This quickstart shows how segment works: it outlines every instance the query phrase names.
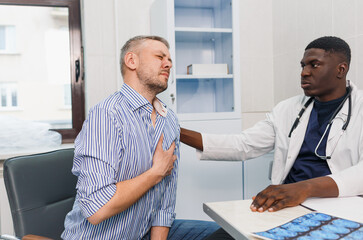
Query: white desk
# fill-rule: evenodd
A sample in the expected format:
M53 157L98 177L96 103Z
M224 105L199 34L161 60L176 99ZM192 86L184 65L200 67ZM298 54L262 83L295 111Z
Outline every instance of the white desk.
M237 240L254 239L258 239L248 235L249 233L267 230L276 226L287 222L312 211L300 206L290 208L286 208L276 212L265 212L261 213L257 212L253 212L249 209L252 200L239 200L235 201L203 203L203 210L208 215L227 232Z

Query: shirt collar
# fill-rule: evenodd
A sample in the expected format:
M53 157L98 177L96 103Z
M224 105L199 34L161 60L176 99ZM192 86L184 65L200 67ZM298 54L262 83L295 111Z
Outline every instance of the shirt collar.
M161 102L158 98L155 98L153 102L153 105L156 110L161 116L166 117L167 113L167 109L165 104Z
M133 111L134 111L146 105L151 105L148 100L128 85L124 83L120 91L126 98L128 101ZM156 110L161 116L166 117L167 113L167 109L165 105L157 98L155 98L154 102L153 100L153 105Z

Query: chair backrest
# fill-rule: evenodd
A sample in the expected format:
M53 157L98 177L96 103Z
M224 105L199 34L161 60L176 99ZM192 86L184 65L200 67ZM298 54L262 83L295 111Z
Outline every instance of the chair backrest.
M17 237L22 237L27 234L33 234L60 240L60 236L64 229L64 220L66 215L72 208L76 193L76 188L77 177L72 174L71 170L73 162L74 148L70 149L63 149L45 153L16 157L8 159L4 162L4 179L7 192L12 215L15 233Z

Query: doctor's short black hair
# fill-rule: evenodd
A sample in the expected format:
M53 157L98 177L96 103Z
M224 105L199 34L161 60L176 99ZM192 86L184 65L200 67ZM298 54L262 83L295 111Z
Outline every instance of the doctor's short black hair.
M351 51L349 45L342 39L338 37L332 36L325 36L317 39L308 44L308 45L305 49L305 51L312 48L316 48L325 50L326 52L335 53L339 53L343 55L349 66L351 59Z

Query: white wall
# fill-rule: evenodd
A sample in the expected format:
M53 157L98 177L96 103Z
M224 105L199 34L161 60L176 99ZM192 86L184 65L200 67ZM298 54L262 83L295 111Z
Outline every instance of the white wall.
M273 106L274 95L273 88L273 62L272 15L272 0L242 0L240 4L240 55L241 61L240 65L241 81L242 117L242 128L245 129L251 126L258 121L265 118L265 113L270 111Z
M94 0L82 0L82 34L84 46L85 76L86 112L94 105L104 98L116 91L118 88L118 79L117 48L116 13L116 8L115 3L118 1L108 0L104 1Z
M363 1L359 0L321 0L317 1L313 0L273 0L272 14L273 16L273 67L274 91L275 95L274 102L276 103L284 99L297 94L303 94L299 84L300 78L300 62L305 48L310 42L318 37L332 35L340 37L347 41L351 48L352 54L351 68L348 74L348 78L357 84L361 89L363 86L363 68L359 68L363 63Z
M300 87L300 62L306 46L313 40L319 37L332 35L340 37L347 41L351 48L352 58L348 79L352 80L359 88L363 88L363 68L359 67L363 65L363 1L359 0L278 0L243 0L240 5L241 47L241 73L242 115L243 129L251 126L256 122L264 118L266 112L270 111L275 104L282 100L295 95L303 93Z
M86 111L88 112L89 108L119 89L122 84L122 78L120 73L119 60L120 49L127 40L132 37L138 35L150 34L149 10L153 0L125 0L121 1L117 0L109 0L105 1L93 0L82 0L82 8L83 22L82 27L84 47L85 63L85 80L86 102Z

